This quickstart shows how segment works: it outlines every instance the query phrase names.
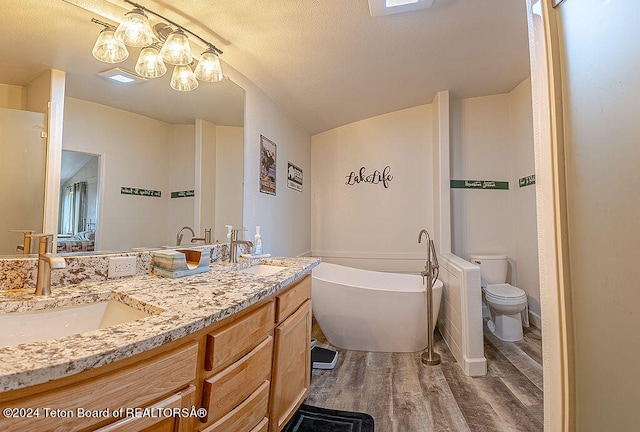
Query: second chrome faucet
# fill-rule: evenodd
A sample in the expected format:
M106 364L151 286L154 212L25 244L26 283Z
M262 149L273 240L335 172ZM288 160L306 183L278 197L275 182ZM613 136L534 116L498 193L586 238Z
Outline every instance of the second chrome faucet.
M238 229L233 229L231 232L231 236L229 256L229 263L237 263L237 247L239 244L243 244L250 248L253 246L253 242L246 240L238 240L237 237L240 230Z

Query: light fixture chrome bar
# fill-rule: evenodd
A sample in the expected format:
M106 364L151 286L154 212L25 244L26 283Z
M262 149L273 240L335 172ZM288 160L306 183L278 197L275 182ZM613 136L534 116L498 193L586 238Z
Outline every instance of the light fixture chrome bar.
M94 23L101 25L110 30L111 30L115 31L117 27L109 23L104 22L94 18L93 19L92 17L91 22Z
M217 54L223 54L223 52L214 45L188 29L180 25L158 13L142 5L137 3L130 0L122 0L125 2L135 7L139 8L156 16L161 19L166 21L171 24L179 28L200 40L203 43L209 48L213 49Z

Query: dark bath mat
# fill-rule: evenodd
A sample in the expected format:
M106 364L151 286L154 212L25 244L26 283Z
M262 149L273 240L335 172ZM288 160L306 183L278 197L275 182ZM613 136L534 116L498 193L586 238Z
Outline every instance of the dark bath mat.
M284 428L282 432L374 432L374 420L369 414L346 411L341 411L310 406L302 404L298 410Z

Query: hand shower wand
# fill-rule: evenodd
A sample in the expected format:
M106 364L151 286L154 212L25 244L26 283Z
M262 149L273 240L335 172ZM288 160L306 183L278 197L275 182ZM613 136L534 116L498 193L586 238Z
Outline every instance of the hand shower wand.
M421 355L422 363L431 366L440 364L441 360L439 354L433 351L434 337L432 326L433 320L433 296L432 290L439 273L439 266L435 249L434 243L427 230L423 229L419 232L418 239L418 243L421 243L422 236L425 235L427 239L427 256L425 270L421 272L423 279L423 283L426 276L427 307L427 328L428 342L427 351Z

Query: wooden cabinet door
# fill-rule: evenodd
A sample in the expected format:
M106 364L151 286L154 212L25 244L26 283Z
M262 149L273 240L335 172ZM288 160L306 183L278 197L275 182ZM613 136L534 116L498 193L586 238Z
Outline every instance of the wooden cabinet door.
M311 301L307 300L299 307L297 311L278 326L275 330L274 361L273 365L270 419L271 426L269 430L273 432L278 432L284 427L308 394L310 382L311 362L310 344L311 332Z

